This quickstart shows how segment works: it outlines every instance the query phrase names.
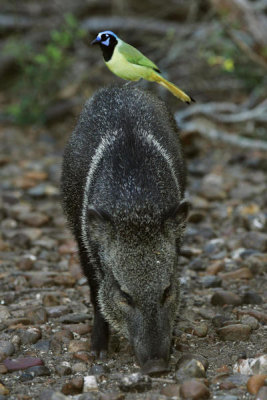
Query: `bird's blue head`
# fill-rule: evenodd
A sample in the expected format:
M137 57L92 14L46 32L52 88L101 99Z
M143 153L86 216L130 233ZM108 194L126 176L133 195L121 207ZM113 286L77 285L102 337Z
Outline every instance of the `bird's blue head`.
M109 47L110 46L115 47L118 41L118 36L111 31L105 31L98 33L97 37L90 43L93 44L99 44L102 46L100 47L105 46Z

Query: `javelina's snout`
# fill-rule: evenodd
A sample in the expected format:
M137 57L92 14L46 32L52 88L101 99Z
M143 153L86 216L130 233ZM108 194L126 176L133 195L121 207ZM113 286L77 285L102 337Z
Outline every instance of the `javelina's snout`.
M138 329L133 332L132 338L132 343L136 357L143 373L145 374L152 375L159 374L168 371L168 367L170 354L171 340L171 330L170 325L167 320L167 315L165 312L164 316L159 311L148 325L144 319L139 317Z

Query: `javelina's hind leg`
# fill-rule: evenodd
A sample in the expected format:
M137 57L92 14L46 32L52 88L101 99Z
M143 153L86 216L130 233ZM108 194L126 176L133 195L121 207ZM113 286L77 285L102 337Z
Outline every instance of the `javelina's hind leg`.
M98 290L98 284L95 278L95 272L93 267L89 259L86 251L84 247L79 244L79 252L81 265L84 273L88 280L90 288L90 294L91 302L93 306L94 310L94 322L91 337L91 350L93 355L97 358L103 359L106 358L108 349L109 329L109 325L105 320L101 313L97 298Z

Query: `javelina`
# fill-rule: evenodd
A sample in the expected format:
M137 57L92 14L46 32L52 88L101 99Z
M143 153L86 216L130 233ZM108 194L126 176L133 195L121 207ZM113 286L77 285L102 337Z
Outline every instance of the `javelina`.
M94 312L94 324L92 334L92 349L97 356L105 354L108 346L109 324L128 338L133 347L138 361L144 373L152 373L167 370L171 344L171 335L179 298L179 288L177 264L182 235L188 210L188 203L183 199L185 186L185 167L175 123L162 101L141 90L124 87L114 87L99 90L86 104L78 123L66 147L63 160L62 187L63 207L79 247L79 255L83 271L88 280Z

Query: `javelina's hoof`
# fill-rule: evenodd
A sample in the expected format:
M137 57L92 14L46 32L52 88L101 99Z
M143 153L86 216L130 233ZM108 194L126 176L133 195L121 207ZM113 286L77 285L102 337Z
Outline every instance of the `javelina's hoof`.
M105 360L107 359L107 351L105 350L99 350L101 351L95 350L91 350L90 355L91 353L91 355L94 359Z
M142 366L141 370L143 374L150 375L159 375L165 372L167 372L169 371L168 362L162 359L153 359L148 361Z

